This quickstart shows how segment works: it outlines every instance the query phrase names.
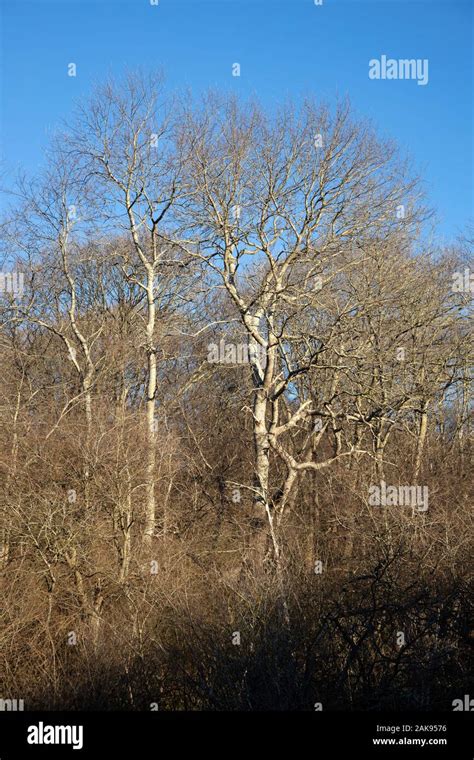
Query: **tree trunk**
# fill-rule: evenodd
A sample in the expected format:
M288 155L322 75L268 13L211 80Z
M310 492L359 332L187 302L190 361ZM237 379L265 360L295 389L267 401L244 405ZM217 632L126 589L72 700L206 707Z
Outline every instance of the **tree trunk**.
M413 475L413 483L416 484L420 472L424 448L427 434L428 424L427 404L423 403L421 408L420 417L420 423L417 442L416 456Z
M157 375L156 352L154 344L155 313L154 290L154 270L150 264L147 268L147 300L148 316L146 329L148 364L147 400L146 405L146 476L145 483L146 491L145 514L145 524L143 538L143 545L146 552L150 552L155 528L155 484L154 480L156 459L156 437L155 404Z

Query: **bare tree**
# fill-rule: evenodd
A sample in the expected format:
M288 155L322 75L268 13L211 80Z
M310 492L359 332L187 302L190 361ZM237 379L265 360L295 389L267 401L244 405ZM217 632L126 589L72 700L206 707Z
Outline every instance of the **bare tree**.
M155 336L158 309L165 309L170 301L170 289L176 289L176 267L180 264L171 248L164 245L160 233L177 195L180 163L170 136L172 125L172 103L164 97L160 76L145 77L130 75L122 88L113 82L100 88L90 101L82 107L70 131L69 146L73 160L78 162L93 194L104 199L105 223L113 222L115 229L129 236L131 248L123 247L116 252L124 277L142 290L146 304L144 325L147 368L146 413L146 512L142 543L146 551L150 551L155 528L156 514L155 491L156 443L156 422L157 351Z
M335 311L328 313L327 291L336 292L339 281L348 271L365 266L364 246L398 235L402 225L406 233L420 221L423 211L417 211L416 181L408 179L393 147L379 142L367 126L351 121L348 104L341 104L333 115L328 108L305 103L298 113L288 107L272 120L264 116L255 104L243 109L236 101L210 97L200 110L190 113L181 138L190 145L183 199L179 205L182 212L181 248L207 263L227 292L239 316L248 342L253 383L252 415L255 456L255 511L262 522L266 517L278 567L280 551L273 515L283 508L299 473L321 469L356 451L352 445L345 449L341 421L336 411L337 388L344 361L343 337L339 335L340 350L329 365L330 348L321 336L323 323L334 341L339 325L359 304L333 295ZM331 430L334 442L333 453L323 461L314 461L311 444L297 460L283 442L288 433L318 416L325 420L316 440ZM328 395L317 404L303 393L302 378L308 373L326 369L333 373ZM287 474L275 500L270 493L271 451L285 463Z

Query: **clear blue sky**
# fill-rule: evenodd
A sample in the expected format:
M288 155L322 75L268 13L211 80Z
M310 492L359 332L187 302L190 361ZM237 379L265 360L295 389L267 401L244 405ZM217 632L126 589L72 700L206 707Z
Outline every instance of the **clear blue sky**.
M473 214L473 0L371 0L324 0L320 7L311 0L162 0L154 7L149 0L1 0L1 96L2 158L10 168L22 165L31 172L40 165L49 132L70 113L76 98L88 92L106 74L120 75L125 68L163 66L171 87L188 86L198 90L216 86L258 96L266 104L307 93L331 99L348 93L358 113L371 117L382 133L394 137L413 157L426 180L430 201L440 215L442 236L455 236ZM423 87L415 81L375 81L368 78L368 61L383 54L393 58L429 59L429 83ZM67 76L67 64L73 62L77 64L77 78ZM231 65L237 61L241 66L241 78L231 76Z

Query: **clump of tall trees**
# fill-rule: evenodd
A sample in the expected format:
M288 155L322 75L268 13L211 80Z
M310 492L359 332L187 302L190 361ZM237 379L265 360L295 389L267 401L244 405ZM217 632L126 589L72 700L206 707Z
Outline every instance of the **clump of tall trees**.
M159 77L132 75L100 87L53 139L39 177L18 177L2 227L2 271L24 273L24 293L1 292L0 504L2 612L0 663L2 698L23 698L27 707L155 709L297 709L403 707L451 709L451 700L465 692L472 639L469 624L470 428L470 289L452 286L469 264L469 236L442 249L418 179L396 146L380 140L372 126L355 118L347 101L331 106L309 101L268 114L257 104L214 93L194 103L169 93ZM372 506L368 489L380 483L429 489L429 508L425 511L394 503Z

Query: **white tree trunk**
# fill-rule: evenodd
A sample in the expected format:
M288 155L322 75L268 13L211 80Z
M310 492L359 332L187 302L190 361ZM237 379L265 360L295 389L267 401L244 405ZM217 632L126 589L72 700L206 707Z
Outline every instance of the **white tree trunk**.
M147 309L148 309L146 330L148 363L147 372L148 376L147 383L146 418L146 475L145 486L146 490L145 513L145 524L143 538L143 545L146 551L150 551L155 528L155 486L156 444L155 401L157 377L156 351L154 343L155 315L154 288L154 270L150 264L147 268Z

